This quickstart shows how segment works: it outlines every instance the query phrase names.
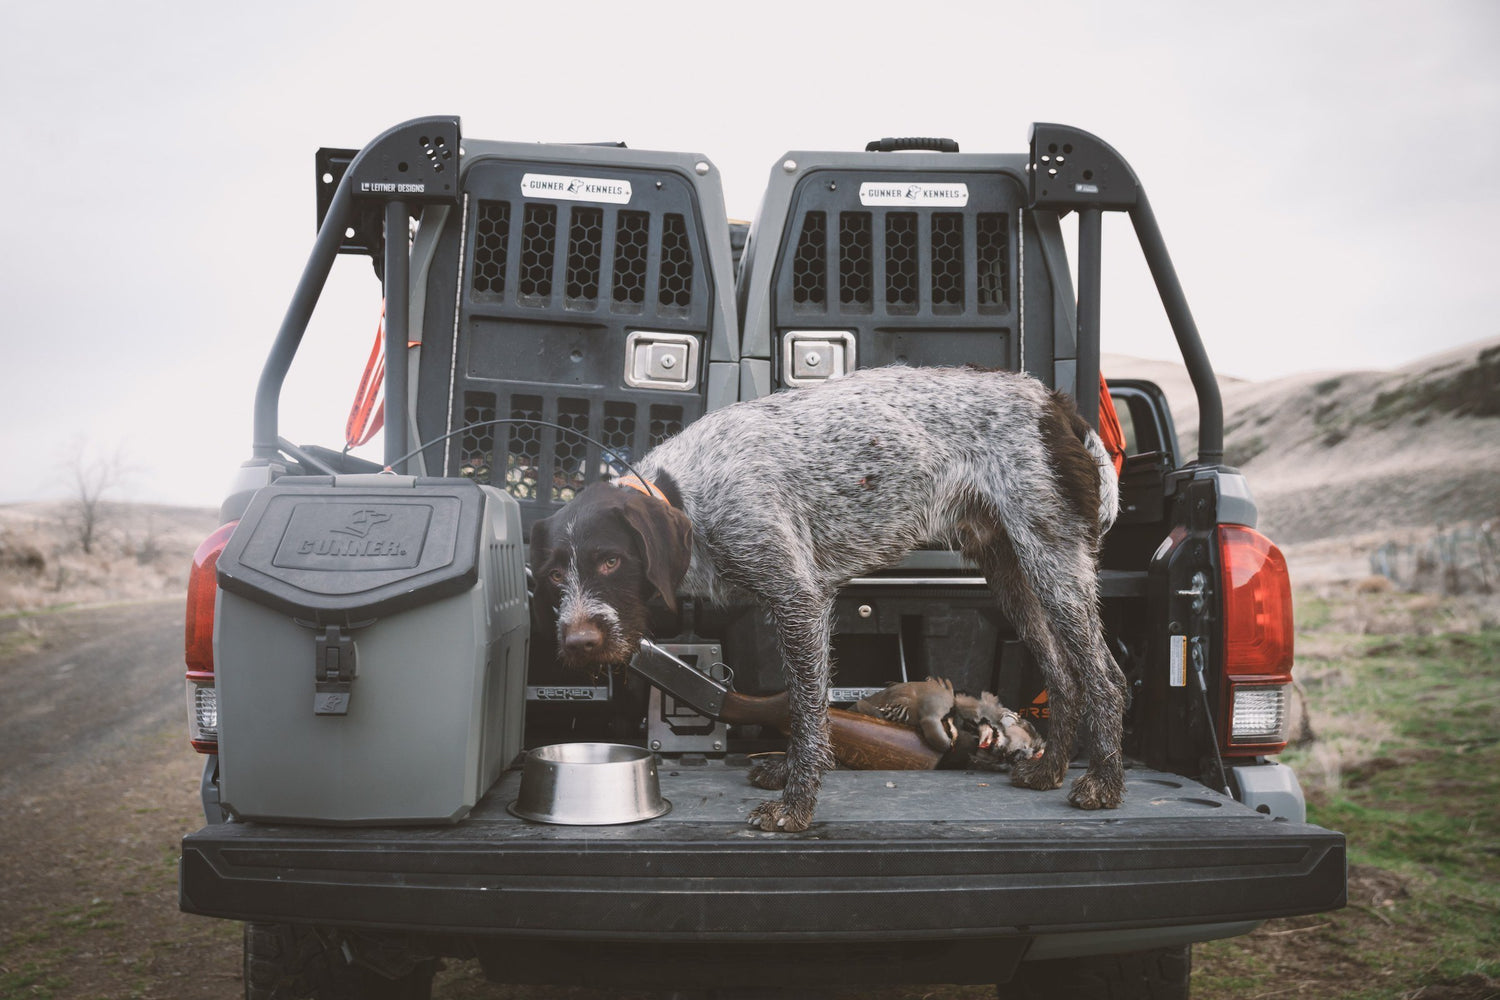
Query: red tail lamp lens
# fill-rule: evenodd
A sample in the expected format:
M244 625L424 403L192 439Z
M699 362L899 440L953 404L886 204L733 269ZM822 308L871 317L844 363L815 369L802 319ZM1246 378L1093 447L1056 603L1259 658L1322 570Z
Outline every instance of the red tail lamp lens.
M1232 677L1243 674L1266 675L1283 675L1289 680L1292 667L1294 631L1290 581L1284 556L1269 539L1250 528L1232 525L1219 528L1225 606L1225 672Z
M185 632L185 661L190 674L199 672L211 675L214 669L212 645L215 601L217 593L216 570L217 561L237 523L231 522L218 528L202 542L194 553L188 586Z
M216 753L218 746L217 701L214 680L213 635L217 589L216 572L217 559L225 547L237 522L231 522L220 527L208 536L195 551L189 577L185 623L184 647L190 742L196 751L207 754Z
M1225 604L1223 712L1226 754L1273 754L1285 749L1288 718L1288 687L1291 683L1294 631L1290 580L1284 556L1264 535L1244 526L1220 526L1219 534Z

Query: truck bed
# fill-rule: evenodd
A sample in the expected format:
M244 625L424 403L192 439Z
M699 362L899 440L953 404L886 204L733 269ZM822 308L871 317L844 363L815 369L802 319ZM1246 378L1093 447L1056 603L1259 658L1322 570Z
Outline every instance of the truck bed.
M745 816L765 793L747 784L743 757L726 762L662 763L659 780L671 812L641 824L602 827L552 826L521 820L506 810L517 794L520 771L510 769L464 821L450 827L333 828L229 822L209 825L183 839L180 904L187 912L259 922L297 922L374 930L480 935L548 941L728 943L987 939L1028 943L1039 936L1171 926L1229 924L1333 909L1345 902L1345 844L1341 833L1268 817L1184 777L1133 766L1122 808L1090 814L1068 805L1065 788L1043 793L1013 787L1005 774L950 771L838 771L826 774L815 824L802 834L767 834L747 826Z

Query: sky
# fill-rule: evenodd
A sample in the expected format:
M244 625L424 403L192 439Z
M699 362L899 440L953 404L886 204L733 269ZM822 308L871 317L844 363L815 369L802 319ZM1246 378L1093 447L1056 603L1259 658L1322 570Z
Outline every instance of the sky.
M790 149L857 149L880 135L942 135L958 139L966 152L1023 152L1032 121L1065 122L1101 136L1131 163L1151 200L1211 359L1222 373L1259 380L1316 369L1387 368L1498 333L1495 273L1500 262L1500 3L1462 2L1040 3L765 2L737 5L667 2L474 3L77 3L7 4L0 44L0 183L8 192L8 238L0 242L0 443L10 460L0 479L0 503L69 495L74 462L116 461L127 470L111 496L131 500L216 506L250 448L254 385L315 236L313 156L319 146L358 147L397 122L430 114L458 114L466 137L528 141L626 141L630 146L703 153L720 169L731 216L752 218L771 167ZM379 314L380 289L366 258L340 258L282 394L281 432L295 442L337 447ZM1170 360L1177 351L1125 217L1106 216L1102 330L1104 351Z

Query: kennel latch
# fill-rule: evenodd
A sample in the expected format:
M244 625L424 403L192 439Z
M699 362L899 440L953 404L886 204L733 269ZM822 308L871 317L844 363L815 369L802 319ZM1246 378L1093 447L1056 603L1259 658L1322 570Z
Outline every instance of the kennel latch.
M356 672L357 648L353 637L345 633L339 625L326 625L320 634L315 636L315 680L314 713L321 716L347 716L353 678Z

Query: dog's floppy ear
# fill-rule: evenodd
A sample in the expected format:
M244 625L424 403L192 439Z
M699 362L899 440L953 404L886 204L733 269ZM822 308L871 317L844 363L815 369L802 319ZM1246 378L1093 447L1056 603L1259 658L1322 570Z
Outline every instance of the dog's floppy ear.
M645 562L645 576L654 589L661 595L669 610L676 611L676 590L686 574L691 559L693 535L692 523L680 510L656 499L631 491L623 506L625 520L638 537Z
M529 555L530 565L534 573L539 572L541 564L545 561L551 550L550 533L549 523L551 518L535 521L531 529Z
M535 522L532 526L530 538L529 565L532 576L532 598L530 603L533 631L549 632L553 623L549 619L552 609L541 597L543 582L541 575L543 566L550 557L552 548L551 539L550 518Z

